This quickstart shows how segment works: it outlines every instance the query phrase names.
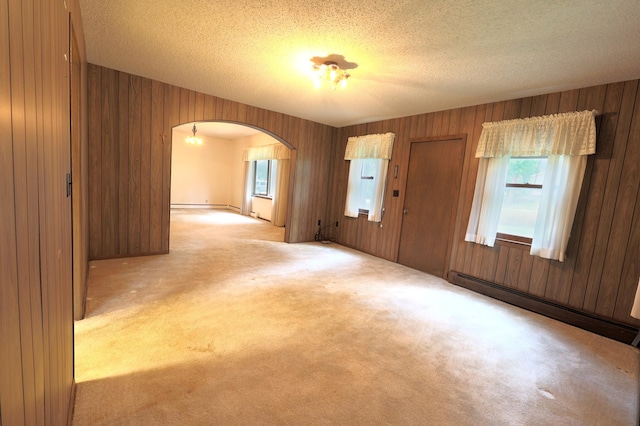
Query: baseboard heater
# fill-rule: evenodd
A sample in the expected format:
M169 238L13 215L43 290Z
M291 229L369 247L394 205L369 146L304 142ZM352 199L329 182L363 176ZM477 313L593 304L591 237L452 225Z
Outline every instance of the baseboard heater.
M526 293L454 271L450 271L448 277L449 282L487 296L560 321L583 329L624 343L631 344L639 330L628 325L603 318L554 303Z

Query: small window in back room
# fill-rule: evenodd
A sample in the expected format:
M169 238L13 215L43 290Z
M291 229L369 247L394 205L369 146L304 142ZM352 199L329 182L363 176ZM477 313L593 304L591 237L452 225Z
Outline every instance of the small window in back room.
M273 171L272 160L259 160L254 162L254 176L253 195L263 197L272 197L273 191L273 181L272 177Z
M547 157L514 157L509 160L504 196L497 230L499 239L513 240L530 244L532 238L539 207L547 161Z

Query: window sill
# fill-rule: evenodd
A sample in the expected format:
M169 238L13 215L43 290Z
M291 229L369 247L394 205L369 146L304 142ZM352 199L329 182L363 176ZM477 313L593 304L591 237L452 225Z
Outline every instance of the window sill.
M531 246L531 240L527 238L508 235L498 234L495 240L496 245L519 249L522 250L530 250Z
M274 198L270 196L258 195L253 194L252 197L257 198L272 200Z

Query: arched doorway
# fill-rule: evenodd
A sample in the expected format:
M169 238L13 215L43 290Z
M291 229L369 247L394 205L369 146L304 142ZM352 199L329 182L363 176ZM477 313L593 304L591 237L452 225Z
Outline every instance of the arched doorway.
M261 129L238 123L219 121L199 121L186 123L173 127L172 132L170 202L171 211L194 209L201 211L228 211L254 217L284 228L284 241L288 241L286 227L289 217L289 202L292 183L288 176L292 175L293 161L289 161L291 146L277 137ZM264 151L274 147L279 152L285 152L287 160L278 160L248 161L246 152ZM194 136L193 127L196 128L197 143L189 137ZM264 192L258 190L257 181L264 185ZM263 176L262 170L269 171Z

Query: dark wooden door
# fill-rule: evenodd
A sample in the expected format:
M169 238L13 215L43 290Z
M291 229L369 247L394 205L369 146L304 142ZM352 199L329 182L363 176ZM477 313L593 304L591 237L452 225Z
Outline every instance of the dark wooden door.
M445 138L411 142L409 164L398 258L398 263L444 278L448 268L458 197L463 165L466 137Z

